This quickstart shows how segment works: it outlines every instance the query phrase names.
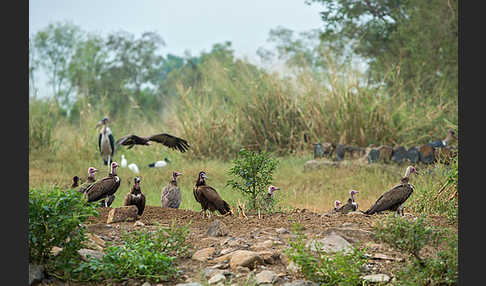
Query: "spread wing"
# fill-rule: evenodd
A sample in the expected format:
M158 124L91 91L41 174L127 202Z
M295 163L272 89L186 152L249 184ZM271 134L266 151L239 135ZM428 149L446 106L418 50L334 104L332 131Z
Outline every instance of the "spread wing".
M133 145L144 145L147 141L147 139L133 134L132 134L122 137L116 141L116 145L119 146L119 145L130 146L129 148L133 147Z
M176 137L172 135L164 133L159 134L153 135L148 138L148 140L160 143L172 149L177 150L178 150L183 153L189 148L187 141L181 138Z

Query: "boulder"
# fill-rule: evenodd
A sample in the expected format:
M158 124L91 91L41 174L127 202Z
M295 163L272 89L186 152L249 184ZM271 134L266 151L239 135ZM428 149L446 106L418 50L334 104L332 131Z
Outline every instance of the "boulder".
M41 265L40 265L29 263L29 285L31 285L34 283L42 281L42 280L44 277L44 267Z
M181 283L175 285L177 286L204 286L201 283L197 282L191 282L189 283Z
M124 206L116 208L111 209L108 215L107 222L107 224L118 222L130 221L134 221L137 219L138 215L138 211L136 206L132 205L128 206Z
M219 219L215 219L210 225L206 233L208 237L209 236L211 237L226 236L228 233L228 229L226 225L221 221Z
M318 246L322 251L329 252L335 252L342 251L345 253L350 253L354 247L350 244L347 240L333 232L322 239L316 240L312 240L308 241L307 246L313 251L317 251Z
M221 273L219 273L215 275L208 280L208 284L210 285L220 283L218 282L222 282L226 280L226 277Z
M435 160L435 151L433 147L428 144L424 144L419 146L419 158L422 163L426 164L430 164L434 162Z
M208 260L211 255L215 252L215 248L213 247L209 247L211 248L205 248L198 251L193 254L192 259L195 260L203 262Z
M372 274L370 275L362 276L361 278L366 281L374 283L381 282L387 282L391 279L390 278L388 275L384 274Z
M391 160L396 163L399 164L404 163L407 158L407 152L406 148L402 146L397 146L399 147L394 148L392 154Z
M276 273L272 271L268 270L263 270L255 276L255 281L258 285L263 284L271 284L275 283L278 277Z
M345 239L352 243L360 241L365 241L374 239L374 234L372 231L368 231L357 228L349 227L331 227L322 232L323 236L327 236L333 234L333 233L343 237Z
M88 261L92 258L99 259L101 259L104 254L102 252L90 249L79 249L78 252L81 257L84 261Z
M419 161L419 151L417 147L412 147L407 150L407 154L406 156L410 163L415 164Z
M237 266L241 266L251 268L249 269L254 269L256 265L261 264L265 263L264 262L263 258L257 253L252 251L242 250L238 250L229 254L230 256L231 254L230 267L232 268L236 268Z
M380 151L378 149L372 148L373 149L369 149L367 159L368 157L368 163L374 163L378 162L380 155Z
M256 249L256 250L260 249L264 249L271 248L272 247L274 242L271 240L264 240L266 241L256 243L256 244L251 247L252 249Z
M258 255L261 256L266 264L276 264L280 259L280 254L279 252L269 251L262 251L258 252Z
M379 161L382 162L386 163L390 162L392 156L393 150L394 149L390 146L386 145L382 145L377 148L379 151Z

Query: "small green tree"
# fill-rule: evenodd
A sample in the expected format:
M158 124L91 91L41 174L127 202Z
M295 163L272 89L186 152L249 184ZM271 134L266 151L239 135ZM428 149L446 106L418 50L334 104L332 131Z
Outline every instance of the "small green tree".
M272 158L270 154L266 152L249 151L245 149L241 149L238 154L238 156L233 162L234 166L229 171L230 175L236 176L236 179L229 179L226 184L242 192L249 200L249 209L254 210L261 209L262 204L259 202L263 202L266 194L266 188L271 184L273 177L273 173L279 162L274 158Z

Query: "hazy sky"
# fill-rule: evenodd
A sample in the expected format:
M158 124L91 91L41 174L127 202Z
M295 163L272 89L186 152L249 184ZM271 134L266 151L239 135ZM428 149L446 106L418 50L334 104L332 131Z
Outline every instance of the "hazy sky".
M111 32L123 30L139 36L142 32L155 31L163 38L166 44L163 53L171 53L182 56L185 50L189 50L192 55L198 55L202 50L209 51L213 44L230 40L237 56L247 56L249 60L257 59L256 52L258 47L265 46L269 31L280 25L298 32L322 27L319 12L323 8L317 4L308 5L302 0L242 0L238 1L224 0L209 0L203 1L191 0L141 0L137 1L117 0L83 0L79 1L59 0L29 0L29 34L32 35L50 23L67 20L80 27L85 31L96 32L104 35Z

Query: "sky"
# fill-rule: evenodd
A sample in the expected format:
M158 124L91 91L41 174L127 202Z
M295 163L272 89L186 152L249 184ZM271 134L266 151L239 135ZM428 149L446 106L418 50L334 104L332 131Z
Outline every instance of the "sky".
M305 0L208 0L204 1L192 0L140 0L136 1L120 0L85 0L79 1L57 0L29 0L29 35L33 35L51 23L68 21L79 26L83 31L92 32L103 35L122 30L133 34L137 37L144 32L150 31L157 32L163 39L166 45L163 49L162 54L171 53L182 57L185 51L189 51L193 55L199 55L201 51L209 51L213 44L231 41L236 56L240 58L246 58L254 64L259 64L259 59L256 52L259 47L270 47L267 41L270 30L280 26L299 32L323 27L319 14L322 8L319 4L306 5Z

